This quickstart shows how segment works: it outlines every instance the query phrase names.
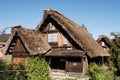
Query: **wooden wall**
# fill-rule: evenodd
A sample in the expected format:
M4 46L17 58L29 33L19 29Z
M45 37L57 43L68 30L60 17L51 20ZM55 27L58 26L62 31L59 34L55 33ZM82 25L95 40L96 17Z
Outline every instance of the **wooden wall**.
M62 58L58 57L51 57L50 61L51 59L51 61L50 65L51 69L64 70L67 72L74 72L79 73L83 73L83 60L79 58L68 58L70 59L66 58L64 58L60 57Z
M21 40L18 38L16 41L12 54L12 59L14 64L25 63L27 63L27 60L28 54Z

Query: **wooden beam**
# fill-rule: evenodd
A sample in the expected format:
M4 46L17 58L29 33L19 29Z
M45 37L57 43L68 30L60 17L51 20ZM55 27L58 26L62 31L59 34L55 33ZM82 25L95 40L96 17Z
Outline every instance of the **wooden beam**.
M50 29L50 22L44 30L44 32L48 32Z
M50 30L46 33L57 33L59 31L55 29L54 30Z

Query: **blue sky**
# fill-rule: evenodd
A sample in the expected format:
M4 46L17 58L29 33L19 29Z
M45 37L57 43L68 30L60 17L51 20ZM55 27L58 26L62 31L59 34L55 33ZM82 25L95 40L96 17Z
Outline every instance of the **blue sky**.
M37 25L42 19L43 15L43 11L46 9L53 9L58 11L68 18L80 25L84 24L87 28L90 33L92 34L95 39L97 39L99 35L106 35L110 37L110 32L120 32L120 0L0 0L0 31L6 27L9 27L17 25L22 25L22 26L27 28L34 29ZM7 33L10 33L10 29L9 30L8 28Z

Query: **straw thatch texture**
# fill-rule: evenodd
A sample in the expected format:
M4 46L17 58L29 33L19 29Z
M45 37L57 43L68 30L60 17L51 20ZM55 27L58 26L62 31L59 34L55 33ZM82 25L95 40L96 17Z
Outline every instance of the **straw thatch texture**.
M4 53L6 53L6 55L11 43L15 36L19 36L22 42L29 53L31 55L44 54L45 53L51 48L44 37L43 36L42 34L39 34L33 30L29 29L22 28L21 26L17 26L12 28L12 32L11 36L10 36L8 41L7 44L4 49Z
M46 56L59 57L81 57L85 55L85 52L84 51L76 50L67 50L57 49L53 49L46 54L44 55Z
M8 38L9 38L10 34L3 34L1 35L0 36L0 42L7 42Z
M65 38L69 39L70 42L73 42L73 40L75 44L72 43L70 43L74 45L73 46L81 47L83 50L87 52L87 55L91 57L91 58L101 56L109 56L109 54L105 52L104 51L102 47L94 40L87 30L79 25L78 25L69 19L65 17L61 14L56 11L52 10L45 10L44 12L44 16L42 21L40 23L36 28L35 30L38 31L42 32L48 24L50 21L58 30L58 31L62 32L63 31L64 31L63 36L64 34L68 36ZM61 28L61 31L60 30Z

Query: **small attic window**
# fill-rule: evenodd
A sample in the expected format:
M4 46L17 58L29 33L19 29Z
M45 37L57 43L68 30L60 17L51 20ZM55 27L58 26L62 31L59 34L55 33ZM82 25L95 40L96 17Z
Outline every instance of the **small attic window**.
M55 26L50 23L50 30L55 30Z
M102 40L101 44L102 42L102 46L105 46L105 44Z

